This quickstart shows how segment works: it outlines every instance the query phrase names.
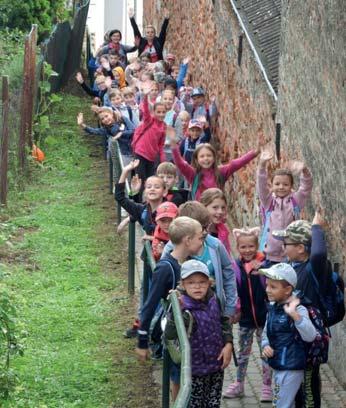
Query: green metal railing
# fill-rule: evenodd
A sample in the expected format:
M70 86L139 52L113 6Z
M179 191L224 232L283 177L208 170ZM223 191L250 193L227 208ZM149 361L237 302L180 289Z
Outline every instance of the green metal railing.
M183 408L187 407L189 402L191 389L191 371L190 346L185 327L178 299L176 293L172 292L169 296L172 306L172 311L176 326L182 354L181 362L180 389L176 400L172 408ZM128 293L133 295L135 288L135 257L136 259L135 248L136 234L134 222L130 222L129 226L128 247ZM150 244L147 240L144 244L143 293L144 303L148 295L151 276L156 264L152 254L152 249ZM168 352L164 348L163 357L162 388L162 408L169 408L170 404L170 372L171 360ZM123 168L123 162L118 143L115 143L117 160L114 164L110 155L109 174L111 184L113 185L113 166L115 166L119 177ZM121 221L121 207L119 203L117 205L117 217L118 225ZM128 194L130 190L128 180L126 180L126 190ZM150 268L151 274L148 273Z

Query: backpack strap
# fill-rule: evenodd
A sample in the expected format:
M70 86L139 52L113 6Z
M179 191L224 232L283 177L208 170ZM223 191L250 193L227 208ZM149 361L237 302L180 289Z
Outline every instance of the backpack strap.
M132 122L133 118L133 112L131 107L127 105L126 105L129 116L130 121Z
M292 194L291 200L293 208L293 209L294 220L299 220L300 218L300 214L301 210L294 196Z
M175 272L173 267L171 263L167 260L163 259L162 261L162 259L159 261L169 265L171 269L172 275L172 280L173 284L172 287L173 291L175 289L177 284L176 279Z
M198 188L200 180L199 180L200 178L198 174L196 174L193 180L191 188L190 196L190 200L195 200L196 195Z

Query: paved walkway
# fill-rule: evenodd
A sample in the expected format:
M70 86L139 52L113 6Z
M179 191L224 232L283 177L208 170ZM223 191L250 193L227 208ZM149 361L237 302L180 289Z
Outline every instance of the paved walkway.
M221 406L224 408L240 408L271 407L271 403L261 403L260 398L262 378L261 377L261 363L259 357L259 351L256 341L254 341L254 347L249 362L245 386L245 396L241 398L231 399L224 399ZM346 391L335 377L329 366L326 364L321 367L322 389L322 408L346 408ZM225 373L224 390L230 383L235 381L236 368L232 363ZM234 335L237 336L237 329L234 329Z

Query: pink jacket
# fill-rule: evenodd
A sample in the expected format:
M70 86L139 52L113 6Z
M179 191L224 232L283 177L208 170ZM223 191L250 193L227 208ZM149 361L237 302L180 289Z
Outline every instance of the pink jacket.
M264 250L268 259L277 262L281 262L285 257L283 246L281 241L277 240L272 237L272 231L286 229L289 224L294 221L294 216L292 198L292 196L301 210L304 206L308 198L311 194L312 188L312 179L311 175L307 176L301 174L300 179L300 184L298 190L283 198L276 197L274 193L272 193L268 186L268 177L266 169L258 169L257 174L257 185L260 202L264 209L264 210L268 210L273 202L273 210L270 215L269 228L266 244Z
M162 121L160 121L150 114L148 100L147 96L145 96L143 102L143 114L142 123L136 128L131 145L132 147L133 153L139 155L152 162L154 162L159 155L160 157L160 162L165 161L166 157L163 149L165 140L166 124Z
M256 157L256 152L252 150L236 159L230 161L228 164L219 166L218 168L222 176L226 180L235 172L247 164ZM182 158L180 153L179 146L178 146L172 150L174 162L189 184L192 184L195 177L197 173L195 169ZM201 195L206 189L214 187L218 187L216 177L213 169L203 169L200 173L200 183L196 193L196 200L200 200L199 199Z

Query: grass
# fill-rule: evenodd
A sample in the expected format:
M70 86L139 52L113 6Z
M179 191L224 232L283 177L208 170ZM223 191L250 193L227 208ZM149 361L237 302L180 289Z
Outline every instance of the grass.
M0 406L17 408L70 407L96 408L109 407L157 407L157 393L151 381L151 364L139 365L134 357L132 341L123 339L122 333L135 315L135 305L133 300L127 296L126 263L127 253L126 243L116 239L114 228L114 199L107 194L106 164L102 158L101 147L96 147L81 136L75 124L76 113L82 108L86 111L85 101L65 94L63 99L51 117L52 131L46 142L45 151L48 160L42 168L37 167L32 176L33 181L27 186L24 193L14 193L9 196L9 207L1 213L0 253L3 273L2 284L9 290L16 305L21 328L28 332L24 357L15 357L12 367L19 377L19 384L8 401L2 401Z

